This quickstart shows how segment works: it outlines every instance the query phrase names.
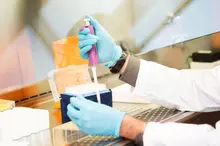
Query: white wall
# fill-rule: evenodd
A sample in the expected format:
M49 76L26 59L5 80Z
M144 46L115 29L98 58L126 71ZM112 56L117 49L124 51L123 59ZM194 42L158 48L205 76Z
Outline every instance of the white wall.
M52 28L55 32L60 38L64 38L67 34L67 33L73 26L77 21L81 19L86 15L88 14L103 13L107 15L111 14L124 0L73 0L62 0L62 2L59 0L49 0L45 6L42 10L42 15L44 15L47 22Z

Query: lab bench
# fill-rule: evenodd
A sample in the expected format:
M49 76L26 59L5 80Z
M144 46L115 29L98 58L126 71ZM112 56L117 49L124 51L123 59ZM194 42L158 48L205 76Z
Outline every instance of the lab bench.
M130 115L135 117L138 119L146 121L170 122L175 122L190 123L201 124L205 123L213 125L220 119L220 112L205 113L183 112L178 111L174 109L169 109L156 105L143 103L145 104L124 103L114 103L114 107L118 108L123 111L124 110L130 111ZM133 141L127 140L123 138L119 139L115 139L114 137L101 137L95 136L97 137L86 136L86 137L79 141L74 142L72 145L79 145L87 143L86 145L118 145L135 145ZM50 134L50 138L51 142L53 138L52 135L52 129L57 126L59 125L59 124L53 114L54 110L53 106L54 102L52 99L51 95L47 95L49 96L43 97L42 99L38 99L43 102L38 102L38 104L33 105L30 107L41 109L45 109L49 111L50 115L50 129L48 133L46 134ZM142 114L137 114L137 113L141 113Z
M112 107L119 109L119 110L128 112L129 114L130 115L138 119L143 120L147 122L151 121L160 122L176 122L187 123L202 124L206 123L215 126L215 124L219 119L220 121L220 112L203 113L189 112L182 112L175 109L169 109L162 107L158 105L147 103L130 103L114 102ZM48 133L50 138L45 139L51 142L45 142L48 144L48 143L52 143L53 138L53 128L55 127L59 127L60 123L56 118L54 115L54 113L57 109L54 108L54 101L50 92L48 94L33 100L34 102L31 101L24 103L18 106L23 106L35 108L40 109L44 109L49 111L50 127L50 129L45 132L44 131L44 136L46 132L48 138ZM121 145L119 146L126 145L136 145L132 141L124 139L125 138L118 139L111 137L85 136L85 137L72 143L71 146L78 145L114 145ZM113 82L108 84L108 86L115 87L120 84L115 82L114 83L114 79ZM60 140L61 142L63 137L59 137ZM44 146L48 146L50 145L42 145ZM116 80L118 79L114 77ZM111 81L113 80L108 80Z

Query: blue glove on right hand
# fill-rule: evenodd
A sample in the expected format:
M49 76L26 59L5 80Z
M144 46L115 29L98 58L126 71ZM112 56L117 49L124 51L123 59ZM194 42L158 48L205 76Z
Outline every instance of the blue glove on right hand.
M91 101L86 99L81 95L76 95L76 97L72 97L70 100L71 103L68 106L68 111L67 113L70 119L84 132L91 135L112 136L120 137L120 129L125 113L117 110L108 106Z
M95 31L95 35L91 35L90 32L91 31L87 28L84 28L83 30L79 32L79 41L78 45L80 49L80 53L81 57L87 59L89 58L88 54L89 50L91 50L93 44L96 44L97 46L98 51L99 63L103 63L108 67L109 67L116 63L120 58L122 53L122 50L119 45L118 47L115 43L113 39L107 32L98 22L97 20L90 16L88 16L86 17L90 19L90 24L94 27Z

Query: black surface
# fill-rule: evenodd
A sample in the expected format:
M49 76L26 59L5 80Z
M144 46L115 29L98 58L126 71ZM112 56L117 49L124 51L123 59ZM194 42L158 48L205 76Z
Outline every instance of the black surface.
M193 53L192 56L192 61L197 62L214 62L220 60L220 52L214 52L206 54L207 53L201 53L195 52L197 53Z
M200 113L199 113L195 116L192 117L192 118L182 121L183 123L198 124L208 124L214 127L215 127L216 121L217 123L220 119L220 111L215 111L217 112Z

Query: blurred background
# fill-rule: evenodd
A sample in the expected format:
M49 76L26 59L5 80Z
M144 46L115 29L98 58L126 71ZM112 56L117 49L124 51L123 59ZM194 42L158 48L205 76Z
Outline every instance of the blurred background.
M1 1L0 10L1 8L0 19L0 58L0 98L5 99L14 100L18 103L30 99L46 94L50 94L50 89L47 76L48 72L57 68L65 67L69 65L84 63L87 62L80 58L78 52L72 53L76 60L66 61L62 67L63 59L70 53L63 53L64 46L69 43L64 39L68 37L76 36L78 30L83 24L83 19L85 15L89 14L95 17L113 37L115 41L132 53L143 59L157 62L167 66L179 69L190 68L190 59L193 53L199 50L207 50L216 51L220 50L220 8L220 1L216 0L201 0L197 1L187 0L107 0L62 0L62 2L58 0L7 0ZM100 82L106 83L110 88L122 83L117 80L118 76L111 75L107 69L100 65L97 70Z

